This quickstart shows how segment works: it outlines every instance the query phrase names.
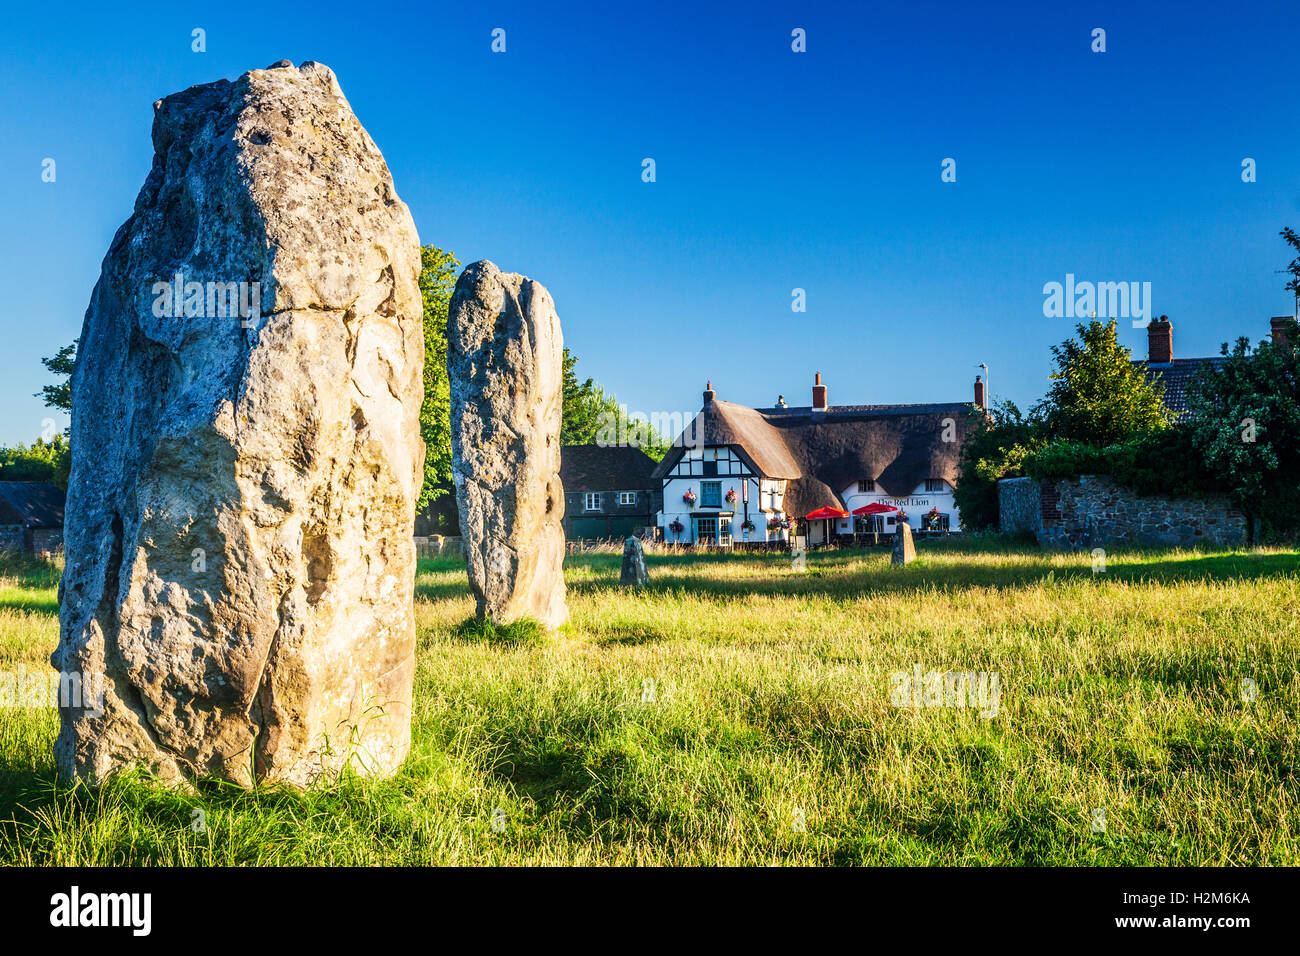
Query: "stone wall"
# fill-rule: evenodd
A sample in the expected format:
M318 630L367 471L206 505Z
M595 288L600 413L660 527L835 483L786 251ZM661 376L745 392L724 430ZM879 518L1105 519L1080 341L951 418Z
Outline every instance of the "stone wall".
M24 539L25 529L22 524L16 525L0 525L0 551L7 551L20 552L24 550Z
M1212 494L1196 497L1172 496L1141 496L1104 476L1082 476L1077 479L1037 482L1030 479L1012 479L999 481L1000 530L1011 532L1033 530L1041 547L1058 550L1087 549L1110 546L1167 547L1221 547L1242 544L1246 539L1246 520L1226 495Z
M32 531L32 547L33 553L39 556L48 556L63 553L63 532L61 528L52 529L36 529Z
M1039 482L1030 478L1003 479L999 484L999 530L1010 533L1038 532L1041 527Z

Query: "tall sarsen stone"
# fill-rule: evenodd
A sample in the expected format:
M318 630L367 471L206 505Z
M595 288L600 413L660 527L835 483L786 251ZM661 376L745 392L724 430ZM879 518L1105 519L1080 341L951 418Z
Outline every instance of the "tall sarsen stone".
M130 217L114 237L86 314L72 386L74 408L57 668L103 686L103 698L89 707L63 706L55 760L62 776L96 781L125 766L144 765L169 782L211 776L247 786L257 779L303 785L346 766L377 775L394 771L408 751L415 643L413 522L424 453L419 430L423 349L419 242L409 211L398 198L382 155L355 117L332 72L318 63L281 64L180 92L155 103L153 166Z
M552 299L543 285L520 275L503 273L489 260L468 265L456 282L448 317L448 373L450 378L453 473L471 588L477 599L477 614L499 625L529 616L551 629L568 621L563 575L564 539L562 524L565 497L559 477L562 400L562 332Z

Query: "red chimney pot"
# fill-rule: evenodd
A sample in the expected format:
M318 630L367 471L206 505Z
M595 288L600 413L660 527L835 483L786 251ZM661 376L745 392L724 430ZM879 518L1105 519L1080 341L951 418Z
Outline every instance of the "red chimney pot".
M1158 320L1150 322L1147 327L1148 335L1148 363L1154 365L1164 365L1171 364L1173 360L1172 339L1172 324L1166 315L1162 315Z
M815 380L812 391L812 409L824 411L827 407L827 390L826 385L822 384L820 372L815 373Z

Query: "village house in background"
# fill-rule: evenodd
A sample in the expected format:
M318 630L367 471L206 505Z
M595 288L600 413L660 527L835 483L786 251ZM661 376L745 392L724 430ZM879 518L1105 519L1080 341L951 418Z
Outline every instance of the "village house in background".
M832 406L819 372L813 384L811 406L791 407L780 397L774 407L756 409L717 399L710 381L703 394L703 407L653 472L662 483L663 508L656 519L665 542L727 547L736 543L786 541L791 532L806 533L812 545L858 534L892 530L903 520L916 530L960 531L960 518L953 496L962 445L974 411L985 407L984 382L976 380L974 402ZM846 517L806 520L821 509L845 513ZM883 514L854 516L852 512L874 504Z
M1065 550L1120 546L1163 547L1235 547L1249 540L1246 519L1227 494L1175 495L1140 495L1103 475L1081 475L1073 479L1037 480L1026 476L999 480L999 529L1006 533L1032 533L1043 548ZM1164 404L1181 420L1189 413L1188 398L1197 376L1205 367L1218 368L1226 359L1222 357L1175 359L1173 349L1173 326L1166 315L1148 324L1148 359L1134 361L1152 383L1164 386ZM1295 319L1285 316L1271 318L1270 331L1273 343L1285 346Z
M1146 360L1136 359L1133 363L1145 370L1148 381L1164 386L1164 404L1180 418L1188 412L1188 397L1192 384L1202 369L1207 367L1218 368L1226 361L1226 357L1175 358L1173 347L1173 325L1165 314L1148 324L1148 356ZM1270 321L1271 339L1279 345L1287 342L1287 328L1296 320L1291 316L1273 317Z
M51 555L62 551L65 492L49 482L31 481L0 481L0 549L38 555Z
M567 539L619 539L641 534L654 527L662 502L659 481L653 477L656 462L638 447L589 445L562 445L560 477L565 493L564 529Z

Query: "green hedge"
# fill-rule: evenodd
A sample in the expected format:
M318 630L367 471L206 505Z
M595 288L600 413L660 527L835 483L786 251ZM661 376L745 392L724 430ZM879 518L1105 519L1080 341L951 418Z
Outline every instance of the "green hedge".
M1083 475L1105 475L1141 494L1148 495L1157 493L1194 495L1221 489L1221 485L1201 464L1203 457L1193 446L1192 438L1185 430L1175 428L1138 436L1125 442L1103 446L1067 441L1054 441L1029 454L1023 462L1023 473L1035 479L1073 479Z

